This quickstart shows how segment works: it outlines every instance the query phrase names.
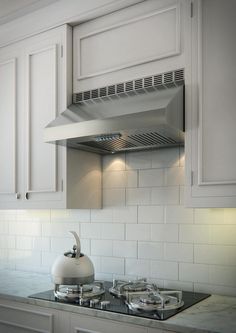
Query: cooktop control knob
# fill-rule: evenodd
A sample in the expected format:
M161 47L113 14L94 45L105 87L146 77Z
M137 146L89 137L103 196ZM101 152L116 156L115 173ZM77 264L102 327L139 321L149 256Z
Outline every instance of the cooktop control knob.
M95 305L99 303L99 299L91 299L89 305L90 303L90 307L95 307Z
M110 305L110 301L101 301L100 305L101 307L101 309L105 309Z

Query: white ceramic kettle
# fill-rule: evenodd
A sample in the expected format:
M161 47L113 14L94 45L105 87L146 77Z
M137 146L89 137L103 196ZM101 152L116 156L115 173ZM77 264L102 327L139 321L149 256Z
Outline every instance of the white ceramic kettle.
M74 231L70 231L74 236L77 244L73 246L73 251L68 251L56 258L56 259L52 266L51 271L52 279L55 285L79 285L92 283L94 280L94 267L92 262L87 256L80 252L81 247L80 244L80 240L78 234Z

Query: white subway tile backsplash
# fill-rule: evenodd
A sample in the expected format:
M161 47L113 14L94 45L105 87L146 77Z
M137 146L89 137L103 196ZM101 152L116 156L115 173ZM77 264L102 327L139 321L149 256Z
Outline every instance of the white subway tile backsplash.
M41 227L41 223L29 221L25 222L21 221L14 221L16 222L10 221L9 224L9 231L10 235L14 235L31 236L41 236L42 232Z
M126 168L125 158L125 154L121 153L123 154L109 155L105 155L102 160L103 170L104 171L110 171L121 170L125 170Z
M113 252L112 240L91 240L91 255L98 256L112 256Z
M107 223L111 223L113 219L113 209L111 208L106 208L102 209L95 209L91 210L91 222L98 222L102 223L106 222Z
M151 168L152 162L152 153L149 151L140 151L142 152L127 153L126 156L126 169L147 169Z
M215 224L225 224L223 223L224 219L224 209L218 209L214 208L216 209L195 209L194 212L194 222L198 224L208 224L206 225Z
M139 173L139 187L147 187L164 186L164 169L148 169L146 170L140 170Z
M14 249L16 246L16 240L14 236L2 235L0 235L0 249Z
M50 268L51 268L54 262L59 255L63 255L64 254L60 252L62 251L54 252L50 252L44 251L46 252L42 252L42 266L44 266Z
M151 204L156 205L175 205L179 204L179 187L177 186L171 186L169 187L159 187L151 188Z
M141 205L150 204L151 196L151 190L148 188L129 188L131 189L126 189L126 204L129 205Z
M164 206L139 206L138 209L138 223L163 223L164 221Z
M138 277L142 276L143 277L150 276L149 272L150 270L150 264L149 260L139 259L125 259L125 273L126 275L130 275Z
M169 148L167 149L161 149L153 151L152 154L151 158L152 162L152 168L165 168L170 167L179 166L179 148Z
M126 240L133 240L142 241L150 240L150 229L151 229L149 224L127 224L126 227Z
M148 281L157 283L160 287L218 293L236 295L236 209L188 209L184 207L184 147L174 147L174 148L132 153L103 156L103 209L85 210L0 210L0 262L2 268L25 270L31 272L49 273L55 258L71 248L75 242L74 237L68 232L73 229L79 234L81 241L81 251L89 256L94 263L96 279L112 280L114 278L132 279L142 277L147 277Z
M207 265L202 264L184 263L180 263L179 266L179 280L184 281L194 282L205 283L209 283L209 266Z
M169 289L179 290L188 291L193 291L194 289L194 284L192 282L188 282L176 281L165 280L164 283L164 288Z
M231 287L219 285L208 284L194 283L194 291L197 292L207 293L219 295L224 295L229 296L236 295L236 287Z
M235 265L236 263L236 246L213 245L212 245L195 245L194 248L194 262L198 263L222 265Z
M108 273L112 272L114 274L124 274L124 266L125 268L124 259L122 258L106 257L102 257L101 260L101 272L104 273Z
M72 249L73 245L76 242L70 237L51 237L51 251L54 252L59 253L63 253Z
M126 171L111 171L107 172L103 172L103 188L122 188L126 187Z
M125 207L114 208L113 211L113 222L116 223L137 223L137 210L138 210L137 206L127 206Z
M76 222L74 223L81 222L90 222L90 210L86 209L82 209L72 210L66 209L68 210L51 210L51 222L59 223L60 222L67 223L71 223Z
M163 243L151 242L138 242L138 258L141 259L147 259L162 260L164 256L164 247Z
M185 243L192 243L205 244L209 244L210 242L210 226L206 225L195 225L181 224L183 225L179 225L179 241Z
M224 224L236 224L236 208L226 208L228 209L224 209Z
M184 207L179 205L175 206L166 206L165 211L165 215L166 223L180 223L178 224L185 223L189 223L189 224L193 223L193 209Z
M101 224L101 239L118 240L124 240L125 238L125 229L124 224L119 223L119 224L114 223L112 224Z
M104 208L109 207L117 207L124 206L125 204L125 189L121 188L122 189L103 189L103 206Z
M80 233L80 223L76 222L74 223L68 222L70 223L59 223L61 224L53 223L43 223L42 226L42 236L47 237L53 236L54 237L73 237L70 231L75 231L82 237Z
M12 263L20 265L31 266L40 266L41 264L41 252L39 251L26 250L10 249L9 252L9 262Z
M191 244L171 243L165 243L164 250L164 259L168 261L184 262L188 262L193 263L193 253L194 253L192 244Z
M1 235L5 235L9 233L9 222L5 220L0 220L0 233ZM15 223L14 221L13 223ZM10 234L11 236L11 233Z
M17 210L17 221L21 221L28 222L26 221L33 222L49 222L50 220L50 210Z
M81 233L80 231L80 235L82 238L97 239L101 239L101 228L102 224L98 223L82 223L80 227Z
M179 231L178 226L177 224L151 224L151 239L152 241L165 242L178 242L178 235Z
M164 185L168 186L183 185L184 185L184 167L173 167L171 168L166 168L165 171L165 180Z
M21 250L32 250L33 245L32 238L30 237L21 236L17 236L16 239L16 249Z
M137 175L137 171L130 170L128 171L115 171L103 172L103 188L107 189L116 188L136 187L137 187L137 181L138 177Z
M151 277L160 279L177 280L178 280L178 264L174 262L162 261L151 261L150 274Z
M232 245L236 245L236 225L212 225L211 228L211 243L213 244Z
M137 258L137 242L135 241L113 241L113 255L114 257L133 258Z
M211 265L209 265L209 283L212 284L226 286L236 288L236 267L225 266L221 266L215 265L217 266Z

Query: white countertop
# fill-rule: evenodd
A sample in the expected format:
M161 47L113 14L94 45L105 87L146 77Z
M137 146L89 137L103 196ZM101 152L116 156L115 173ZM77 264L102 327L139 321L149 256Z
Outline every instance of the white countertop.
M89 315L96 317L139 325L143 326L170 330L182 333L236 333L236 297L213 295L197 304L185 310L165 321L161 321L119 314L82 307L76 307L70 304L58 303L28 298L29 295L54 288L49 275L36 273L7 270L0 270L0 299L6 299L40 306Z

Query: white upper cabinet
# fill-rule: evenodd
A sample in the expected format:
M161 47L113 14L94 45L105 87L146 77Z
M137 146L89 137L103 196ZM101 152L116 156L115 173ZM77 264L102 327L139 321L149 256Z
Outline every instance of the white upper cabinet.
M172 0L150 0L135 5L119 11L91 21L79 25L74 28L74 92L88 90L110 84L133 79L147 75L151 75L184 67L184 34L185 28L184 9L184 1Z
M236 155L235 151L236 135L236 113L235 109L236 101L235 89L236 85L236 43L235 39L236 25L235 15L236 11L236 4L235 0L221 1L204 0L193 2L191 58L190 59L192 65L190 75L191 88L187 86L186 94L187 98L187 128L191 130L187 131L186 148L186 167L187 177L186 200L188 206L197 207L236 207Z
M43 142L43 132L46 125L50 122L71 103L72 85L72 35L71 28L65 25L4 48L0 49L0 95L1 99L0 110L0 129L1 133L0 148L1 159L0 168L0 208L99 208L101 204L101 185L100 156L90 153L68 150L64 147L57 147L56 145ZM91 173L94 177L87 177Z

